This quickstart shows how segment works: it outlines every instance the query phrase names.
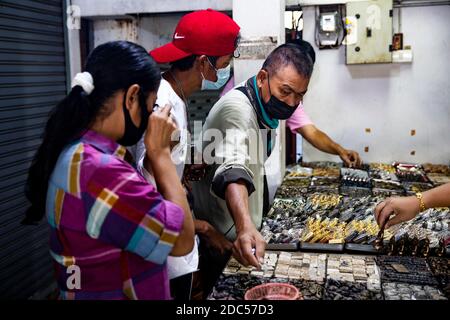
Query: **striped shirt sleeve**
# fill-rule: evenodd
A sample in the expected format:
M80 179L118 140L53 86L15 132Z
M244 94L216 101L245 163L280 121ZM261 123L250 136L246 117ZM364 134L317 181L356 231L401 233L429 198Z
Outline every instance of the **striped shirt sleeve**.
M164 264L177 239L183 224L184 218L183 210L178 206L164 199L153 186L147 183L141 175L133 168L126 163L118 160L114 160L97 168L87 183L86 191L83 195L87 213L86 222L86 230L90 237L97 239L134 253L149 261L159 264Z

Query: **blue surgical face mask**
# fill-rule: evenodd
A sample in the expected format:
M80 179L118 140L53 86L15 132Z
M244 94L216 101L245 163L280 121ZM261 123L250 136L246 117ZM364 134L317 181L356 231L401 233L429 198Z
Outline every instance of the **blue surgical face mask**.
M229 64L226 68L217 69L215 68L208 59L208 61L211 65L216 71L218 80L215 82L210 81L204 78L203 73L202 75L203 79L202 82L202 86L201 90L217 90L224 86L227 82L229 80L231 67Z

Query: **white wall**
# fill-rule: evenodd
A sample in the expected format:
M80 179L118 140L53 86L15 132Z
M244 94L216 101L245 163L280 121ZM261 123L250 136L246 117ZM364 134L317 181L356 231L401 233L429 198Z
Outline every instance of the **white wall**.
M94 47L109 41L124 40L133 42L137 42L138 38L138 20L127 19L119 20L95 20L93 28L94 30Z
M142 17L132 20L124 20L108 19L94 20L94 46L96 46L107 41L120 40L126 40L135 42L140 44L148 50L161 46L171 41L176 25L183 14L175 13L171 14L167 14L162 16Z
M147 49L150 50L168 43L172 40L173 34L177 24L180 19L184 14L168 14L163 16L159 16L145 17L140 19L140 25L138 38L138 42L142 45Z
M262 0L233 0L233 19L238 23L241 28L240 33L242 39L250 39L255 40L264 37L273 37L277 44L281 44L285 42L284 27L284 10L285 6L284 1ZM239 83L246 80L260 69L265 59L238 59L234 61L235 71L235 82Z
M71 0L71 4L81 8L81 17L107 17L120 16L130 14L180 12L192 11L210 8L220 11L224 11L231 10L232 0L163 0Z
M279 1L269 0L233 0L233 19L238 23L241 28L241 38L254 40L263 37L274 37L279 45L285 42L284 21L284 12L285 4L284 0ZM284 175L285 167L285 151L284 144L285 140L284 125L283 121L277 130L277 137L273 152L266 162L265 167L267 178L270 201L272 201L276 191L280 184ZM234 70L236 83L246 80L257 73L260 69L264 60L256 59L238 59L234 61Z
M450 32L450 5L429 7L401 8L402 30L404 34L404 44L412 46L414 56L412 64L345 65L345 47L335 50L316 50L317 57L315 69L304 103L306 111L318 127L344 146L358 151L365 162L376 161L390 162L396 160L417 162L450 163L450 67L449 62ZM314 7L307 7L304 13L304 39L314 44ZM305 161L322 160L339 160L337 157L325 154L315 149L305 141L303 145ZM416 130L416 136L409 135L412 129ZM372 133L366 133L365 128L370 128ZM365 146L369 146L369 152L364 152ZM415 155L410 154L414 149Z

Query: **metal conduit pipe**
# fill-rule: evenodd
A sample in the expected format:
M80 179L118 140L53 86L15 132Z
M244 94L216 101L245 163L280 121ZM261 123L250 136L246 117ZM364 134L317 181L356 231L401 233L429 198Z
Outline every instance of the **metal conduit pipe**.
M450 5L450 0L394 0L394 8L410 7L433 6L446 5ZM286 11L299 11L299 6L303 7L314 6L318 6L328 4L345 4L346 1L338 1L340 0L334 1L330 0L329 2L323 3L316 3L307 1L306 3L302 3L302 1L297 1L300 3L297 5L286 5Z
M429 1L425 0L406 0L402 1L398 0L400 1L394 1L394 7L396 8L409 7L432 6L445 5L450 5L450 1L448 0L433 0Z

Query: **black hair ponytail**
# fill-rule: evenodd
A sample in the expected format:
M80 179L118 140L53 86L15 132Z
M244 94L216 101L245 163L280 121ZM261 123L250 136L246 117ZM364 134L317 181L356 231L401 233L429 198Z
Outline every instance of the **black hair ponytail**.
M138 84L146 98L149 93L157 90L161 81L160 69L144 48L136 44L125 41L116 41L106 43L95 48L88 58L85 69L92 75L95 89L88 95L81 86L74 86L70 92L51 112L44 131L43 140L32 162L25 188L25 194L32 206L26 211L26 216L22 224L37 224L45 214L48 182L61 152L67 145L80 137L94 122L99 117L106 116L109 111L104 108L104 103L119 90L127 90L132 84Z

